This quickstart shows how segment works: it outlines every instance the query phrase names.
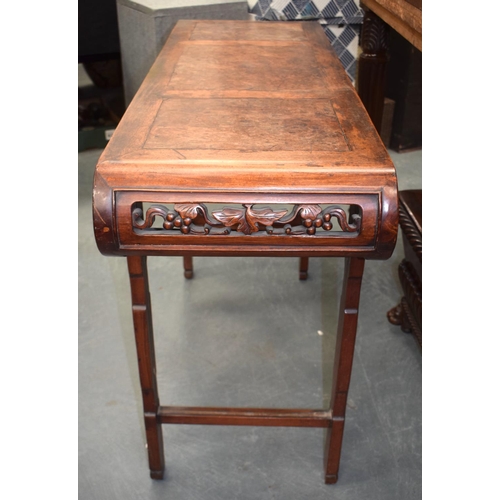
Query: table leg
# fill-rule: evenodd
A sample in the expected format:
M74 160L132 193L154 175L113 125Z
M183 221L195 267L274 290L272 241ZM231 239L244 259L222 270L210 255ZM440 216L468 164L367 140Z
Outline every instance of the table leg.
M151 305L146 260L146 256L129 256L127 259L131 288L133 319L138 361L140 381L142 392L146 434L151 479L163 479L164 470L163 436L159 414L159 400L157 386Z
M184 275L186 279L191 279L193 276L193 257L191 256L185 256L183 257L184 271Z
M306 280L308 275L308 270L309 258L307 257L300 257L299 264L299 279L302 280Z
M329 484L337 482L345 418L345 413L353 360L357 325L359 301L364 264L364 259L355 257L345 259L343 287L340 306L333 373L332 393L330 407L332 414L332 422L327 431L327 435L325 451L325 482Z

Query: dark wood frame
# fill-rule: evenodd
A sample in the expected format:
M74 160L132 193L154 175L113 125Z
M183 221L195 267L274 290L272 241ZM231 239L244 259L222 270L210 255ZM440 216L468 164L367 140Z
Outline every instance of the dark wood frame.
M365 11L361 35L361 44L362 53L359 58L357 83L358 93L370 116L376 129L381 131L385 92L387 62L388 58L388 27L392 28L422 52L422 0L362 0L362 6Z
M400 214L400 225L403 236L403 242L405 257L401 262L398 268L399 280L403 290L403 296L399 304L386 313L389 322L395 325L399 325L404 332L413 334L421 350L422 348L422 253L423 249L422 234L422 190L404 190L399 193L400 204L399 208Z

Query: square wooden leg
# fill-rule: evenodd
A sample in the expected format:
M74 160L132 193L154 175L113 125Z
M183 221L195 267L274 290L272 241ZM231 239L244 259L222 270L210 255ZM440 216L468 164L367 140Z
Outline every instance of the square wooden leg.
M184 275L186 279L191 279L193 276L193 257L191 256L183 256L184 274Z
M308 270L309 258L307 257L300 257L299 264L299 279L302 280L306 280L308 275Z
M328 429L325 450L325 482L328 484L337 482L343 436L346 406L354 353L356 335L361 284L364 267L364 258L346 258L345 262L343 288L340 305L333 373L332 393L330 407L332 414L332 423Z
M164 471L164 461L162 423L206 423L232 425L264 425L323 426L323 421L328 422L327 437L325 451L325 483L337 483L344 426L345 413L353 359L356 333L361 283L364 266L364 258L346 258L345 263L343 290L341 299L333 375L332 395L330 407L331 416L326 417L315 411L296 410L275 414L277 410L254 410L256 416L252 419L248 409L243 412L244 418L240 419L236 409L205 409L195 409L174 419L175 408L160 407L157 387L151 310L146 263L146 257L127 257L131 284L133 317L143 402L150 471L151 478L163 479ZM315 420L310 422L311 415L315 416Z
M140 381L142 391L145 425L149 460L150 474L153 479L162 479L164 474L164 460L162 428L159 413L159 400L157 387L151 306L146 261L146 256L128 256L127 260L131 287L133 320L138 361Z

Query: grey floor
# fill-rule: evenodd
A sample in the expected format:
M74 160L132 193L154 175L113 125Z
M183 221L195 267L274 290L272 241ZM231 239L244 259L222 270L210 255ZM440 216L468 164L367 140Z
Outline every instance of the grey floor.
M403 257L401 237L392 258L386 261L367 261L362 290L357 343L348 404L339 481L335 486L323 483L323 429L196 426L163 426L167 475L163 482L149 479L139 383L135 355L126 262L123 257L104 257L98 252L92 234L91 197L93 169L101 150L79 152L79 499L173 499L178 500L261 499L305 499L408 500L421 498L421 354L414 339L386 321L386 312L399 301L401 294L396 268ZM195 258L195 278L189 282L183 276L181 259L177 257L149 258L160 396L162 405L293 407L316 408L326 406L330 387L342 259L311 258L309 280L298 280L298 258ZM421 188L422 153L418 151L404 154L391 153L398 172L400 189Z

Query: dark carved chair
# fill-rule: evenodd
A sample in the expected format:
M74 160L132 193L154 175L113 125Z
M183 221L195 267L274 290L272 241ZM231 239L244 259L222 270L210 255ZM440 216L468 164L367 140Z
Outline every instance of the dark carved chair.
M400 325L403 331L414 335L421 349L422 346L422 190L405 190L399 192L399 199L400 225L403 235L404 252L405 256L399 266L399 277L403 290L404 295L399 304L386 313L389 320L393 325Z

